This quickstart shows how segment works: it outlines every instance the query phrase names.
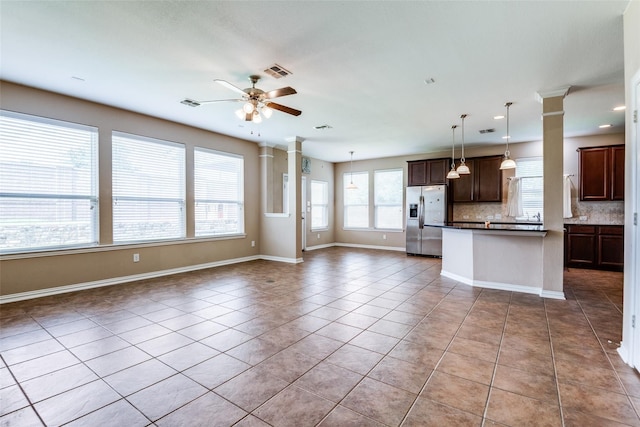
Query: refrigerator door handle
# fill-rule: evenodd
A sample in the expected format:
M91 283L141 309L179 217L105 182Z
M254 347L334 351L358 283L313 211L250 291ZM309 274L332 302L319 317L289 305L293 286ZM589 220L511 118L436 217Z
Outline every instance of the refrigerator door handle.
M421 230L424 226L424 196L421 195L419 199L418 221L419 230L420 228Z

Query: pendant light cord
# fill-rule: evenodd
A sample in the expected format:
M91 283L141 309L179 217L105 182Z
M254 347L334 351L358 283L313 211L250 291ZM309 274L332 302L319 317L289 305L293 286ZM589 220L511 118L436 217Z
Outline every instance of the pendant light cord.
M454 149L455 145L455 128L457 128L457 125L453 125L452 128L452 162L451 166L452 170L455 170L455 153Z
M462 134L462 142L461 159L461 163L464 164L466 164L465 163L464 144L465 139L464 136L464 121L467 115L468 114L463 114L462 116L461 114L462 124L461 130Z
M512 102L507 102L505 105L507 109L506 115L507 123L507 127L506 125L507 130L506 141L506 146L505 157L508 158L510 157L509 144L510 139L509 118L509 111L510 107L512 104Z

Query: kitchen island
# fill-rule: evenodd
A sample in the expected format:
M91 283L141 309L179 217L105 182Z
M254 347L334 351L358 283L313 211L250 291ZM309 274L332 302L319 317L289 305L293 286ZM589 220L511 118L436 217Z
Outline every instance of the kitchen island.
M564 292L544 291L543 280L543 240L548 233L541 225L523 224L504 224L453 223L442 226L442 268L441 275L471 286L535 294L543 297L564 299Z

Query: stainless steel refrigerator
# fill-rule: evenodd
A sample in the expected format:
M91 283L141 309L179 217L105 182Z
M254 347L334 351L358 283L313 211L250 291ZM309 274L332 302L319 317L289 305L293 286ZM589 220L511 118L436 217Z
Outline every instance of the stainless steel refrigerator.
M445 225L447 220L447 203L446 198L447 188L444 184L435 186L418 186L406 188L407 221L406 228L406 252L410 254L436 256L442 257L442 229L438 227L429 227L429 225Z

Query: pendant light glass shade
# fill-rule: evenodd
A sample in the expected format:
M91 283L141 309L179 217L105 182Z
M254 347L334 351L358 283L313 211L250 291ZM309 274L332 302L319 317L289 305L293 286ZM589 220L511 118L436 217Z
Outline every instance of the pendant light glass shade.
M462 142L461 149L462 147L461 155L460 164L456 170L459 175L465 175L470 174L470 170L468 166L465 164L464 143L464 119L465 119L467 115L463 114L462 116L461 114L462 123L461 127L462 135Z
M351 165L350 170L350 182L346 187L346 189L350 190L354 190L358 189L357 184L356 186L353 182L353 155L354 151L350 151L351 161L350 160Z
M501 164L500 167L501 170L512 169L516 168L516 162L510 158L509 143L510 138L509 127L509 110L512 103L508 101L505 105L507 110L506 113L507 133L506 138L507 142L506 143L506 150L504 155L504 159Z
M455 143L455 131L456 125L452 125L452 158L451 169L445 178L450 179L455 179L460 178L460 174L456 171L455 160L455 149L454 151Z

